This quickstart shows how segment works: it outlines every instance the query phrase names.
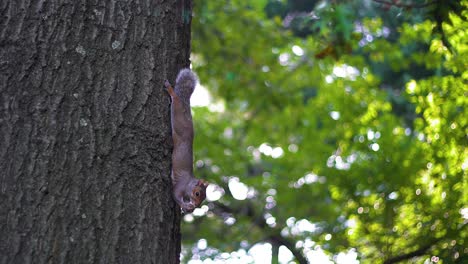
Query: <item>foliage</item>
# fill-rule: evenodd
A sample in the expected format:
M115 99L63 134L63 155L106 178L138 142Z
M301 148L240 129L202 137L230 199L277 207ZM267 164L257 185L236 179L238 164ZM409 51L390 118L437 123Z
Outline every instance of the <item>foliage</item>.
M380 6L378 2L367 1L360 12L350 12L362 1L345 1L317 2L314 8L304 7L297 1L236 1L196 1L193 23L193 65L201 80L222 108L209 106L194 108L196 173L216 185L224 195L185 218L183 226L185 257L223 259L223 252L231 252L265 242L277 246L285 246L295 254L297 262L319 248L332 256L354 249L362 263L383 262L390 263L410 259L418 263L428 259L445 263L460 263L467 259L468 150L467 145L468 124L467 55L468 1L462 1L460 5L446 6L444 19L432 16L434 8L428 5L418 8ZM299 30L285 24L286 18L298 10L308 13L307 30ZM236 187L246 189L244 198L235 194ZM197 247L200 238L206 239L208 247Z

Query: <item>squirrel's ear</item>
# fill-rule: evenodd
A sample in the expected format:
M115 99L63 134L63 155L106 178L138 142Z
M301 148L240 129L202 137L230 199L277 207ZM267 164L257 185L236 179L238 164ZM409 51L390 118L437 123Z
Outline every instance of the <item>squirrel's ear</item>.
M209 184L209 183L205 181L200 179L197 184L198 186L202 186L206 188Z

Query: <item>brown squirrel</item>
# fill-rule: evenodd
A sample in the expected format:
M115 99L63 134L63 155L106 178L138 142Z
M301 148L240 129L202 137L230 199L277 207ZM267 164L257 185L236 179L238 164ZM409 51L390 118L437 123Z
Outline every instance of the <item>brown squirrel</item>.
M179 73L176 79L175 88L172 87L168 80L165 81L165 86L171 98L171 118L173 145L171 178L173 183L173 192L174 198L184 213L191 212L203 202L206 197L206 188L208 184L205 181L195 178L193 174L193 143L194 133L190 103L190 97L197 83L198 79L195 73L189 69L182 69Z

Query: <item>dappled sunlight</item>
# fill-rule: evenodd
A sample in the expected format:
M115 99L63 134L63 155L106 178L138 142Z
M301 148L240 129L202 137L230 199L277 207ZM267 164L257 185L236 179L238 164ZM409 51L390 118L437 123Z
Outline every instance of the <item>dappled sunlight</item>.
M313 233L314 232L322 230L317 226L318 225L312 223L306 219L303 219L297 220L293 217L291 217L287 219L286 224L288 228L287 230L284 230L284 235L299 235L304 233L305 232Z
M206 190L206 199L209 201L216 201L218 200L224 195L225 191L221 187L214 184L209 184Z
M370 146L370 147L373 151L377 151L381 148L380 147L378 143L372 143Z
M297 181L291 183L290 182L288 186L294 188L301 188L304 184L308 184L319 183L324 184L326 181L326 177L324 176L319 176L313 173L309 173L304 176L298 179Z
M283 150L281 147L272 147L266 143L262 143L259 147L258 150L263 154L267 156L271 156L273 158L279 158L282 156L283 156L284 151Z
M335 77L342 78L346 78L352 80L356 80L356 76L357 78L360 74L360 72L357 68L344 64L340 66L335 66L333 69L333 76Z
M468 220L468 207L466 208L464 208L460 209L460 213L463 219Z
M269 195L266 197L265 202L265 209L270 210L274 208L277 204L276 199L275 201L274 195L276 194L276 190L272 189L271 188L268 192Z
M207 205L204 205L199 208L197 208L191 213L195 216L201 216L205 215L208 211L209 209Z
M340 113L337 111L331 111L330 113L330 117L334 120L338 120L340 117Z
M229 189L234 199L239 200L245 200L246 198L250 198L254 197L255 193L254 189L241 182L240 182L239 178L235 177L230 177L228 183Z
M343 156L335 155L336 154L332 155L327 159L327 167L333 167L339 170L348 170L350 169L352 164L356 161L357 156L356 154L352 154L349 156L345 158L341 157Z
M202 239L197 242L197 247L201 252L198 254L194 254L194 258L186 262L189 264L228 264L247 263L251 263L256 260L252 253L245 251L247 250L241 249L230 253L226 252L219 253L216 249L212 249L208 247L206 240ZM220 255L214 259L207 258L203 260L199 258L204 255L213 255L214 254ZM263 253L263 256L268 253L265 249L266 253ZM255 253L258 249L255 249L254 251ZM259 249L261 250L264 248Z
M265 244L257 244L252 247L249 251L249 253L253 258L254 263L259 263L263 262L267 263L271 263L271 245L267 243L263 243Z
M272 214L268 214L270 213L264 215L265 221L266 224L271 227L275 227L276 225L276 218L271 215Z
M223 111L200 110L196 154L197 160L213 162L196 162L199 174L225 189L207 189L208 211L192 220L205 221L216 230L190 230L193 237L204 235L221 249L216 256L232 257L230 252L251 247L256 249L245 253L262 256L262 261L269 262L274 251L280 261L296 261L298 255L317 263L365 263L401 260L430 263L451 263L465 255L467 212L466 204L466 173L468 166L466 143L466 74L465 59L467 50L463 41L468 24L453 0L450 11L439 1L422 3L369 1L365 3L356 1L332 2L322 1L314 7L299 7L293 12L289 8L290 1L267 1L263 4L205 2L197 14L206 20L195 25L195 52L202 62L193 66L210 79L206 88L223 103ZM290 255L282 260L283 253L273 250L269 239L274 235L284 240L281 245ZM226 243L214 235L221 231L236 242ZM428 9L446 13L439 23ZM406 8L402 5L422 5L417 8ZM238 238L249 242L241 245Z
M304 50L300 47L296 45L295 44L292 48L293 53L298 56L303 56L304 54Z
M190 99L191 106L207 106L212 103L212 99L211 96L208 91L205 87L199 84L198 84L195 89Z
M283 66L285 66L289 65L290 55L291 54L285 53L281 54L280 55L278 59L279 59L279 63Z
M206 88L200 84L198 84L195 89L190 99L190 103L192 107L208 107L208 109L212 112L216 112L221 113L225 111L225 106L223 102L219 100L217 101L213 100L212 96Z
M328 264L333 264L333 263L330 257L322 250L320 246L316 246L312 249L306 249L305 252L307 253L305 253L308 259L313 260L317 263Z

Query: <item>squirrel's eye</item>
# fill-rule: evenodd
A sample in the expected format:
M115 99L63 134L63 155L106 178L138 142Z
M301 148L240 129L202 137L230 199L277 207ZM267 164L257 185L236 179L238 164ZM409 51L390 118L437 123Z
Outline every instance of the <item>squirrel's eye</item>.
M201 195L199 194L201 193L197 192L195 194L197 197Z

